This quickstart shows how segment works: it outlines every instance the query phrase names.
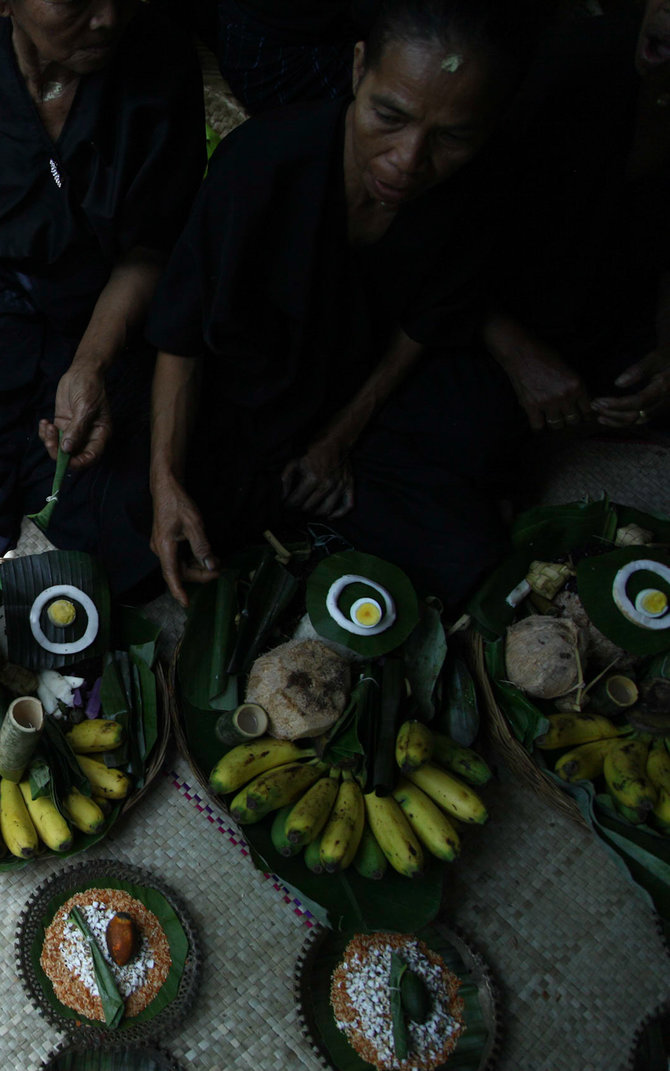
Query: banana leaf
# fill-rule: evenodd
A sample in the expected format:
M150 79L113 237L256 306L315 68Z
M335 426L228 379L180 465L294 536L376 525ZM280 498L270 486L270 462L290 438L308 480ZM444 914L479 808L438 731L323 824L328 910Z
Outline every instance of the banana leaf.
M500 702L501 707L516 738L528 752L532 752L534 740L548 730L549 724L546 717L531 700L526 697L518 688L503 679L505 673L504 652L504 641L500 639L493 643L485 643L485 658L493 689Z
M179 649L177 660L177 674L180 693L190 705L205 712L233 709L237 706L239 693L237 676L226 672L226 667L232 655L235 631L222 628L218 615L226 606L217 591L218 581L196 587L190 598L187 622ZM227 575L223 582L226 586L230 582Z
M330 987L332 974L339 963L352 933L346 932L330 934L320 949L309 975L309 992L302 986L301 994L309 1023L319 1047L326 1050L329 1064L340 1071L369 1071L371 1065L361 1059L349 1044L344 1034L337 1028L330 1003ZM480 992L480 987L455 947L435 928L427 927L419 930L417 936L440 955L448 968L458 975L461 981L459 996L464 1000L464 1020L466 1028L459 1039L454 1051L442 1067L459 1071L479 1071L485 1050L492 1042L491 1034L496 1028L488 1009L487 997ZM373 929L387 929L384 925Z
M655 631L643 628L626 619L613 600L612 588L617 571L634 560L649 559L670 567L670 555L657 549L649 550L643 546L620 547L610 553L584 559L577 565L577 581L579 596L590 619L596 627L617 645L634 654L641 656L658 654L670 649L670 628ZM643 588L650 586L662 589L670 598L670 584L654 573L641 570L630 577L627 587L628 596L634 601L635 596Z
M115 1029L120 1023L124 1013L124 1002L120 994L110 967L79 908L75 904L70 911L70 917L81 931L89 945L93 961L95 979L102 1005L106 1025L111 1029Z
M50 551L45 553L14 558L3 563L3 595L8 661L32 670L62 667L103 655L110 643L110 595L106 577L100 564L92 557L81 552ZM96 638L82 651L74 655L46 651L33 636L30 625L30 612L36 598L48 587L72 586L80 590L93 601L99 615L99 626ZM52 625L43 613L40 622L47 638L54 642L63 643L78 639L83 634L87 621L85 613L79 614L72 625L62 630Z
M226 672L234 675L248 672L256 657L265 647L280 617L288 608L300 586L300 580L277 560L269 548L264 554L249 586L244 604L241 611L236 639Z
M175 1071L176 1065L173 1060L152 1049L132 1047L123 1047L119 1049L107 1049L83 1050L79 1048L73 1049L69 1046L65 1050L60 1050L44 1066L46 1071Z
M442 695L439 712L435 720L434 728L444 733L463 746L469 747L474 743L479 731L480 719L475 684L465 660L454 646L449 652L442 676Z
M168 939L172 962L166 981L150 1004L135 1017L122 1019L117 1029L120 1033L136 1024L150 1021L176 998L189 949L189 942L178 916L166 898L157 890L104 875L104 887L124 890L155 914ZM39 963L43 942L43 931L40 927L30 949L30 958L36 978L52 1008L58 1012L60 1016L69 1020L76 1020L100 1027L101 1023L92 1021L64 1005L56 998L51 983L43 971ZM42 920L44 929L48 926L59 907L76 892L96 885L91 880L74 885L65 892L54 896L47 906Z
M418 623L418 601L411 583L402 571L385 560L353 550L336 553L322 560L309 575L306 592L306 607L312 626L318 634L343 646L367 658L378 658L403 644ZM327 597L333 583L345 575L361 576L375 582L387 590L395 606L396 618L386 630L374 635L357 635L342 628L333 618L327 608ZM380 602L380 594L369 583L353 582L343 590L339 604L344 615L356 599L367 596Z
M157 642L161 631L161 626L148 619L137 608L124 606L120 608L119 621L119 646L126 649L133 649L147 664L151 668L155 662Z
M60 446L60 439L63 433L59 431L59 444L53 481L50 494L47 498L45 505L39 512L28 516L42 531L46 531L57 502L62 483L68 468L70 460L70 455L63 452Z
M411 687L413 699L416 705L417 715L420 720L429 721L435 714L434 692L436 684L445 661L447 645L440 609L426 601L419 603L419 621L403 645L403 653L406 675Z
M390 795L398 780L399 773L395 759L395 743L401 721L402 702L404 695L404 662L402 658L392 657L385 659L382 666L380 706L374 754L372 766L372 786L377 796Z

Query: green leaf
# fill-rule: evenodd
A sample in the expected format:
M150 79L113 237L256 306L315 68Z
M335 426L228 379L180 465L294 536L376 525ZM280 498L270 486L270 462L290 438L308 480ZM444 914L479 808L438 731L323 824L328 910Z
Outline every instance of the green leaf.
M130 656L134 671L135 696L137 701L134 711L134 729L137 734L141 759L144 763L158 739L157 700L156 679L149 666L139 651L135 647L131 647Z
M496 697L515 737L530 754L534 740L548 730L549 724L546 717L518 688L501 678L505 673L504 650L504 640L498 640L494 643L486 643L484 649L486 664Z
M204 712L233 709L238 705L238 685L236 676L226 674L227 684L225 692L220 693L220 685L212 686L212 671L214 652L208 656L212 643L212 635L216 631L215 620L217 605L221 605L218 598L216 581L207 584L196 586L190 597L188 616L177 658L177 675L180 694L188 703ZM225 649L220 650L223 673L232 656L236 633L232 630L226 637Z
M391 952L391 968L388 983L390 994L390 998L394 1043L395 1055L398 1060L406 1060L408 1053L408 1046L407 1031L400 987L402 977L407 969L407 965L396 952Z
M221 700L237 705L237 683L234 675L228 673L226 668L231 659L236 636L235 629L235 617L237 610L237 602L234 583L234 573L224 573L216 581L216 596L214 609L213 630L211 642L211 661L209 691L209 704L220 709Z
M29 781L32 798L35 799L51 794L51 770L48 762L45 758L37 757L32 762L29 769Z
M274 557L273 551L268 550L264 555L251 581L240 617L236 640L227 670L231 674L246 673L267 642L280 616L287 610L299 587L299 580Z
M445 660L447 649L446 637L439 609L425 601L419 604L420 617L418 623L405 642L403 649L406 675L410 684L419 719L425 721L431 720L435 712L433 697L434 690Z
M345 710L328 734L329 739L323 753L323 760L331 765L349 768L357 768L360 764L360 760L365 757L365 751L358 733L358 725L360 713L365 701L365 694L370 685L370 681L361 681L352 690L349 701Z
M111 1029L118 1027L125 1010L124 1002L119 993L112 971L90 929L78 907L74 905L71 909L69 917L74 921L88 942L93 960L95 979L102 1005L106 1024Z
M48 749L48 758L58 800L63 800L73 786L79 789L82 794L91 796L91 785L78 763L74 752L52 716L46 715L44 719L43 739Z
M395 742L400 724L402 704L405 694L405 684L404 661L400 658L391 657L385 659L382 668L380 708L372 766L372 786L377 795L387 795L391 793L399 777L399 773L395 759Z
M42 531L46 531L57 502L62 483L70 461L70 455L63 452L60 446L61 432L59 432L59 444L53 481L51 491L44 507L37 513L28 516Z

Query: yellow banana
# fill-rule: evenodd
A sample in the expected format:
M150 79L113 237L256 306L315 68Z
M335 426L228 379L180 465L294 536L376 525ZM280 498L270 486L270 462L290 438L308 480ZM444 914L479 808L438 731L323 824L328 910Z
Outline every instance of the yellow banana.
M23 780L18 784L31 819L40 838L47 847L56 852L66 851L72 846L73 840L71 828L50 797L44 796L33 800L29 780Z
M643 821L657 802L657 791L647 777L646 772L647 758L649 749L648 744L639 740L615 741L605 755L603 771L607 786L615 802L636 812Z
M339 770L331 770L330 775L322 777L312 785L300 799L294 804L285 824L285 836L294 844L303 846L310 842L321 832L327 821L338 793Z
M491 771L483 758L475 750L459 745L445 734L433 733L434 743L433 757L438 763L472 784L486 784L492 776Z
M369 825L366 820L360 843L353 861L353 865L357 872L363 877L370 880L379 880L383 878L388 867L388 861Z
M345 778L338 787L337 796L331 812L322 834L320 848L320 860L326 872L333 873L348 868L353 861L362 837L365 820L365 811L362 792L358 783L354 778L345 774Z
M581 745L563 754L557 761L555 765L555 772L566 782L572 783L582 780L593 780L602 774L605 756L614 738L606 738Z
M290 741L277 739L264 735L252 743L238 745L221 757L212 769L209 780L210 786L216 793L225 794L235 791L258 776L271 769L313 755L312 751L298 747Z
M655 822L663 832L670 834L670 791L662 787L658 789L657 800L653 809L653 815Z
M607 738L613 738L628 730L628 726L618 728L607 718L601 715L563 713L548 716L550 727L547 733L535 740L535 744L542 749L554 749L564 747L572 747L577 745Z
M85 796L73 786L63 801L63 807L71 823L80 831L86 834L95 834L101 829L105 821L105 814L97 802L90 797Z
M663 740L659 738L652 743L648 754L646 772L649 779L656 789L663 789L666 793L670 793L670 756Z
M118 800L127 796L131 786L130 778L118 768L106 766L103 762L79 754L75 756L81 769L90 782L93 794L100 795L113 800Z
M433 855L445 861L452 861L459 852L460 844L458 834L444 812L420 789L409 781L402 779L392 794L403 811L413 830L423 844Z
M83 720L74 726L71 730L65 734L66 739L75 753L98 753L113 750L123 742L124 730L121 723L111 719L101 718Z
M237 822L257 822L267 814L296 800L320 775L323 769L320 765L292 762L269 770L255 778L238 793L231 802L231 814Z
M484 803L474 790L451 774L431 764L426 765L407 775L409 780L418 787L450 815L465 823L484 823L488 816Z
M396 762L402 772L406 773L418 768L430 760L433 750L433 735L430 729L424 724L416 720L407 720L399 728L396 739L395 752Z
M0 829L5 843L11 854L20 858L29 858L35 855L38 849L38 836L34 825L27 809L20 789L17 783L9 781L5 778L0 778Z
M365 806L368 822L374 835L391 866L398 872L407 877L416 877L422 874L424 858L421 845L397 801L391 796L379 797L372 792L365 795Z

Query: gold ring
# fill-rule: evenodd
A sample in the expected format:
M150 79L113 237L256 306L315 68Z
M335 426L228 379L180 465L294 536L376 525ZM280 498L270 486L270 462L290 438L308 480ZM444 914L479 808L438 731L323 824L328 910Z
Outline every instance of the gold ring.
M638 417L635 423L638 424L643 424L648 422L649 418L648 413L643 409L639 409Z
M580 416L576 413L570 413L565 418L566 422L570 424L577 424L580 420Z
M559 418L560 419L551 419L547 418L547 424L551 426L559 426L563 424L563 420Z

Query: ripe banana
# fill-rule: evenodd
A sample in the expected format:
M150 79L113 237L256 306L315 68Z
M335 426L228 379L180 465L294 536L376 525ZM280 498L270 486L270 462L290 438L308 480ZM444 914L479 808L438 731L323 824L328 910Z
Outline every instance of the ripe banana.
M352 777L346 775L339 785L335 802L321 837L320 854L321 863L329 874L348 868L353 861L360 843L365 822L365 810L362 793L358 782Z
M425 793L444 810L450 815L465 823L484 823L488 816L484 803L474 790L451 774L431 764L426 765L408 775L408 779Z
M231 815L238 822L256 822L269 813L295 801L320 775L323 769L322 765L308 764L293 762L269 770L257 777L242 789L231 802Z
M362 877L372 880L379 880L383 878L388 868L388 861L369 825L366 820L359 846L353 861L354 868Z
M288 840L286 833L286 821L292 808L291 803L276 812L271 828L271 840L274 847L277 852L284 857L288 858L296 854L300 849L300 845L293 843Z
M118 800L127 796L131 786L130 778L119 769L107 766L103 763L87 756L77 754L76 759L81 769L90 782L93 794L98 794L112 800Z
M602 774L605 756L614 738L605 738L581 745L563 754L557 761L555 765L555 772L566 782L572 783L582 780L593 780Z
M310 842L321 832L327 821L338 793L339 770L331 770L330 776L325 776L316 781L294 805L286 822L286 836L294 845L303 846Z
M290 741L276 739L264 735L251 743L236 746L220 758L210 773L210 787L217 793L226 794L238 789L266 771L278 766L312 755L311 751L299 748Z
M104 752L113 750L123 742L124 730L121 723L111 719L101 718L83 720L74 726L71 730L64 735L74 752L83 754Z
M5 778L0 778L0 829L5 843L11 854L20 858L29 858L35 855L38 849L38 836L25 804L21 791L17 783L9 781Z
M647 777L646 772L648 744L639 740L615 741L605 755L603 771L607 786L616 803L632 809L643 821L657 802L657 791Z
M71 828L50 797L44 796L33 800L29 780L23 780L18 784L31 819L40 838L47 847L56 852L66 851L72 846L73 840Z
M628 726L618 728L607 718L601 715L563 713L548 716L550 727L547 733L535 739L535 744L542 749L554 749L564 747L570 747L606 738L613 738L628 730Z
M408 877L415 877L422 874L424 860L422 848L400 806L392 796L379 797L373 792L365 794L365 805L368 822L372 831L390 864L399 873Z
M105 814L96 801L84 795L77 789L73 787L63 801L63 807L71 823L80 831L86 834L94 834L100 831L105 821Z
M666 793L670 793L670 756L664 742L661 738L657 738L651 745L648 755L646 772L649 779L657 790L662 788Z
M444 812L420 789L409 781L402 779L392 794L403 811L411 827L426 848L438 858L444 861L452 861L459 852L460 844L458 834Z
M491 771L483 758L473 749L461 746L446 735L433 733L434 741L433 758L444 767L462 777L471 784L484 784L488 782L492 775Z
M430 729L424 724L416 720L407 720L399 728L396 739L395 752L396 762L402 772L407 773L418 768L430 760L433 752L433 735Z

